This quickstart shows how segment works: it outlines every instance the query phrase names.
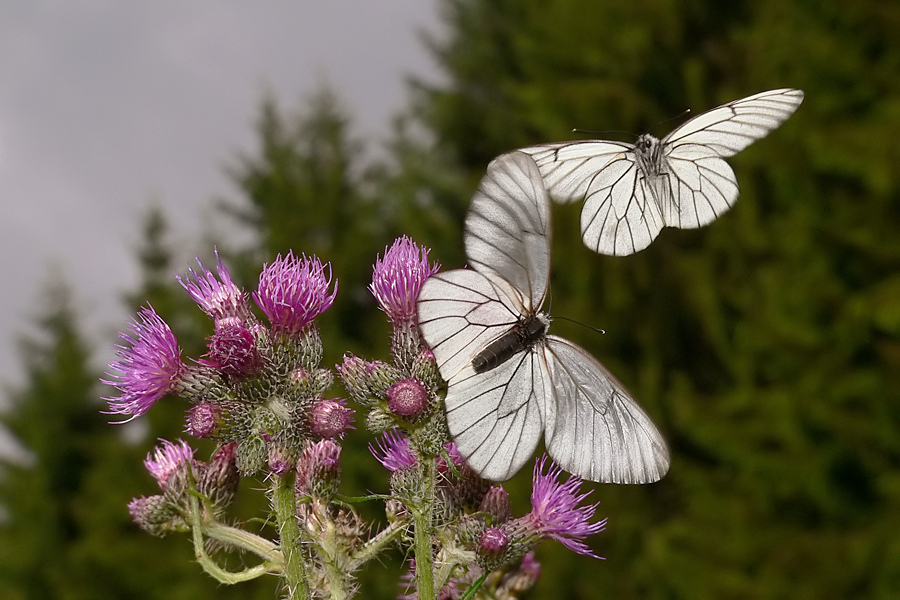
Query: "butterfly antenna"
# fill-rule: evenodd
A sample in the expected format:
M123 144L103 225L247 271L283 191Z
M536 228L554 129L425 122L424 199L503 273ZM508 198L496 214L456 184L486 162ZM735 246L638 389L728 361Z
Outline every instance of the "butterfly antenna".
M655 127L657 127L682 118L686 115L690 114L691 110L692 109L688 108L678 114L672 117L657 124Z
M601 334L606 334L605 330L588 325L582 322L564 317L554 317L554 320L563 320L577 324L585 327Z
M629 132L618 130L607 130L603 131L595 130L589 130L577 128L573 128L571 131L574 133L588 135L599 135L616 134L626 136L634 135Z

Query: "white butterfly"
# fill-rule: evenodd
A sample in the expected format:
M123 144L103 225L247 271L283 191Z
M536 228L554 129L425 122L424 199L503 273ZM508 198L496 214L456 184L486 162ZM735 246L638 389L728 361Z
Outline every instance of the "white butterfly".
M796 110L805 96L801 90L779 89L764 92L725 104L691 119L660 140L648 134L641 135L635 144L597 140L540 145L521 149L535 158L550 197L564 203L586 198L580 220L584 243L595 252L619 256L629 255L647 247L664 227L695 228L708 224L729 209L738 197L738 185L733 171L723 158L733 155L776 128Z
M669 470L668 448L655 426L618 381L587 352L568 341L545 333L551 318L540 310L548 292L550 259L550 204L535 162L526 154L515 152L496 158L489 166L466 216L464 241L470 268L435 274L425 282L418 299L420 329L448 386L445 402L448 427L461 454L475 471L490 480L505 480L514 475L533 454L543 433L550 456L567 471L589 480L620 483L645 483L659 480Z

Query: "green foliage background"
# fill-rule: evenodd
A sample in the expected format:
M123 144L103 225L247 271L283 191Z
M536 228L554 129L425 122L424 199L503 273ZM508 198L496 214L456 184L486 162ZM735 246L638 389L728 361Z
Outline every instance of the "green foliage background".
M572 128L665 134L673 125L656 125L690 107L696 112L766 89L792 86L806 91L806 102L780 129L731 160L742 189L737 206L710 226L696 231L665 230L649 249L628 258L602 257L584 249L578 235L578 206L554 206L553 312L607 330L604 336L558 320L553 330L588 348L628 386L670 441L673 468L663 482L645 487L593 486L610 527L591 541L606 562L576 557L548 543L539 550L545 571L534 598L892 598L900 586L900 283L900 82L900 4L886 1L586 2L571 0L446 0L441 4L450 35L429 43L445 70L446 85L417 84L383 163L364 165L346 116L326 93L295 115L266 99L260 112L258 149L237 159L231 170L241 195L222 207L258 234L253 248L219 248L249 288L262 261L291 248L330 260L340 281L339 303L321 319L330 363L347 350L373 358L387 355L387 327L365 289L374 257L400 233L409 233L449 269L463 264L461 226L469 198L490 159L517 146L573 139ZM2 419L37 456L37 469L3 464L0 501L10 516L0 527L0 598L110 598L273 597L273 581L225 590L197 571L186 538L152 540L129 526L124 503L153 488L138 463L156 436L178 437L182 417L174 402L150 412L149 434L139 446L128 446L85 412L69 415L65 402L96 410L84 348L71 342L71 326L44 319L45 351L26 358L28 387L14 392L15 410ZM149 218L139 256L147 276L133 303L151 299L194 357L202 353L203 321L169 279L173 266L162 217ZM343 488L349 493L387 489L364 448L369 436L362 429L349 436ZM364 583L365 597L390 597L400 558ZM520 512L526 510L530 473L520 473L509 485ZM47 310L70 324L75 318L62 301ZM249 502L239 509L250 516L260 507ZM90 587L93 577L104 577L105 588ZM59 354L75 347L75 362Z

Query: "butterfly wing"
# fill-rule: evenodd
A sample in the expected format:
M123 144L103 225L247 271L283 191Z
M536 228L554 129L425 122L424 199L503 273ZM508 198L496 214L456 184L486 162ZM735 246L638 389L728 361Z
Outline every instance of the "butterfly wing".
M651 190L640 173L636 160L633 145L619 142L597 141L586 141L537 146L521 149L534 157L550 197L559 202L570 202L584 197L585 203L581 215L581 233L586 246L599 253L618 256L628 255L646 248L658 234L664 223L657 204L652 200Z
M677 128L662 140L667 157L681 157L680 152L697 153L698 149L686 148L693 145L702 146L707 152L720 157L729 157L764 137L791 116L803 101L804 95L800 90L784 88L762 92L748 97L730 102L694 117Z
M670 461L668 449L657 428L620 383L596 359L579 347L557 336L546 336L541 357L547 363L552 379L556 418L546 424L546 443L550 456L567 471L590 481L632 484L650 483L661 479L668 470Z
M488 276L503 289L506 296L517 301L521 315L532 313L542 304L549 282L550 257L549 240L549 201L536 165L530 157L520 152L513 152L499 157L492 161L473 198L465 220L464 243L469 266Z
M666 225L682 228L696 228L710 223L730 208L738 198L738 185L733 170L722 158L734 155L755 141L764 137L793 114L803 100L803 92L795 89L778 89L764 92L725 104L691 119L676 129L662 140L663 154L671 192L671 205L663 211Z
M518 302L504 295L506 284L473 270L459 269L434 275L425 281L418 300L419 322L422 335L434 354L440 373L448 384L445 400L448 428L461 454L475 471L487 479L504 480L516 473L533 454L543 431L543 415L545 408L546 373L542 369L543 365L532 351L522 352L492 370L478 374L472 367L472 359L487 345L516 325L520 317Z
M448 428L466 462L486 479L503 480L513 476L533 454L543 430L548 375L545 363L531 350L524 350L492 370L475 374L471 360L487 346L541 306L548 286L550 253L547 229L549 222L549 202L534 161L523 153L512 153L493 160L474 197L465 224L465 245L471 268L435 274L425 282L418 298L419 325L424 339L433 352L441 375L449 383L445 399Z

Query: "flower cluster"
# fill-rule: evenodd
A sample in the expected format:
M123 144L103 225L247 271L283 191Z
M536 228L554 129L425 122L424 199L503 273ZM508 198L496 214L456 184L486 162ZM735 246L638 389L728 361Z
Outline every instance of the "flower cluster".
M502 486L486 481L471 469L448 434L442 398L444 385L433 354L420 337L416 307L419 291L438 266L428 262L428 251L403 236L376 261L370 290L393 326L389 360L367 360L348 353L335 368L350 399L364 409L366 429L379 436L368 449L390 475L390 496L384 496L388 524L371 538L349 499L338 497L343 437L353 426L354 412L346 400L327 396L334 382L332 371L321 367L323 348L315 320L334 303L336 292L329 265L307 255L281 255L263 268L256 291L244 293L219 258L215 274L201 264L178 281L214 325L204 356L185 362L173 332L151 306L143 309L130 325L106 382L120 393L107 399L109 411L128 420L144 415L165 396L180 396L188 401L184 430L192 436L220 443L209 463L198 460L189 443L162 441L144 462L161 493L134 499L128 508L136 524L154 535L193 529L198 561L221 581L230 582L229 576L206 555L206 547L235 549L261 556L264 564L247 572L283 574L291 591L312 587L319 593L345 597L353 590L352 573L392 544L407 545L416 555L405 581L420 594L442 590L439 597L458 598L473 584L481 586L488 597L517 598L534 586L541 569L531 550L542 539L555 539L577 553L594 556L584 538L602 530L606 520L591 524L597 505L585 505L578 478L559 482L560 469L543 458L535 465L530 513L511 519L509 495ZM275 542L222 523L225 510L233 501L240 476L261 476L267 482L279 539Z
M313 257L295 257L291 252L263 267L253 299L268 319L268 326L256 318L249 303L250 296L237 285L220 259L214 274L201 264L178 281L214 324L214 332L208 339L207 354L190 364L183 361L176 339L167 324L150 306L141 311L124 338L129 344L121 346L108 382L122 394L107 399L110 412L130 419L143 415L165 395L176 394L190 401L184 430L193 436L218 440L223 444L233 444L237 465L242 473L249 474L267 470L280 476L291 470L306 445L322 439L338 439L351 427L353 412L343 400L324 397L334 380L331 371L320 368L322 345L314 320L333 303L335 296L329 267Z

